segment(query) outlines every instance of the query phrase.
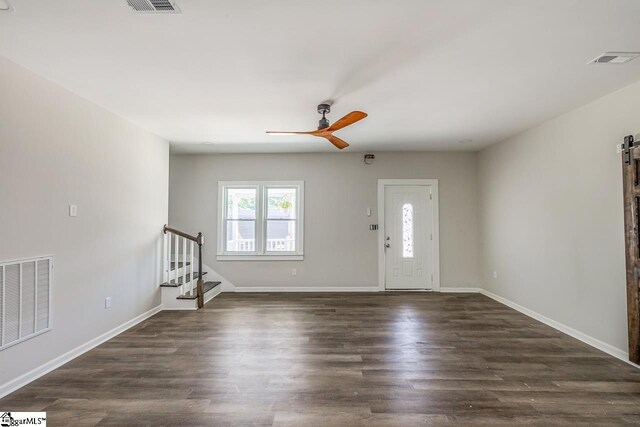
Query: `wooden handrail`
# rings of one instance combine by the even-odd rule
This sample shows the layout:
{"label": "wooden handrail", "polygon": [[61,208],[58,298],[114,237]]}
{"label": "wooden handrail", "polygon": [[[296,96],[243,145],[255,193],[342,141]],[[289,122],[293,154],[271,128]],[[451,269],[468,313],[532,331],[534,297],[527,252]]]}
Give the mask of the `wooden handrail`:
{"label": "wooden handrail", "polygon": [[198,236],[194,236],[176,229],[172,228],[165,224],[163,230],[164,233],[170,232],[177,235],[187,239],[195,242],[200,245],[204,244],[203,243],[202,233],[199,233]]}

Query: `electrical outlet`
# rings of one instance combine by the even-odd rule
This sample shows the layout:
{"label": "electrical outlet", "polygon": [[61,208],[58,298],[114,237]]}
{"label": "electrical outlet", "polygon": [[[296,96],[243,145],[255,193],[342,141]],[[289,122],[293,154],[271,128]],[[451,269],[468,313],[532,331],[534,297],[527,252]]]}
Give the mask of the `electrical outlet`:
{"label": "electrical outlet", "polygon": [[296,269],[292,269],[291,271],[291,275],[294,276],[298,275],[297,274],[297,270]]}
{"label": "electrical outlet", "polygon": [[69,216],[71,217],[75,217],[78,215],[77,206],[78,205],[71,205],[70,203],[69,208]]}
{"label": "electrical outlet", "polygon": [[497,271],[493,271],[493,278],[496,279],[498,278],[498,274]]}
{"label": "electrical outlet", "polygon": [[107,297],[106,299],[105,297],[105,309],[106,309],[110,308],[112,303],[111,301],[111,297]]}

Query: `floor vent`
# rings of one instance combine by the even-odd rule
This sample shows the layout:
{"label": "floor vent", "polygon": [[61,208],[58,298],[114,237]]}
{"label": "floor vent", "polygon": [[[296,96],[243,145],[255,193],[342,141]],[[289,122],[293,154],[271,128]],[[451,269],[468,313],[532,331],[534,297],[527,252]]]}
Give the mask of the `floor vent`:
{"label": "floor vent", "polygon": [[135,11],[141,13],[182,13],[176,3],[172,0],[127,0],[130,7]]}
{"label": "floor vent", "polygon": [[40,257],[29,259],[0,263],[0,350],[12,346],[49,330],[51,321],[50,314],[51,288],[53,261],[53,257]]}

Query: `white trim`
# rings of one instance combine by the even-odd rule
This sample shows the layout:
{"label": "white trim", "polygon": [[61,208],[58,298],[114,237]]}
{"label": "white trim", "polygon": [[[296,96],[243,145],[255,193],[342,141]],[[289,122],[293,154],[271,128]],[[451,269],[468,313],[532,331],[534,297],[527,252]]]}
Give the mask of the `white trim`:
{"label": "white trim", "polygon": [[384,198],[386,186],[431,186],[432,190],[433,226],[433,284],[430,290],[436,292],[440,292],[440,268],[439,221],[439,200],[438,179],[378,179],[378,277],[378,286],[380,291],[385,291],[385,283],[384,226],[385,224],[384,219],[385,203]]}
{"label": "white trim", "polygon": [[219,261],[300,261],[304,260],[304,255],[273,255],[265,254],[263,255],[217,255],[216,258]]}
{"label": "white trim", "polygon": [[298,293],[301,292],[371,292],[379,292],[379,288],[374,286],[370,287],[258,287],[242,287],[236,286],[233,292],[267,292],[271,293],[290,292]]}
{"label": "white trim", "polygon": [[22,387],[81,355],[150,317],[161,311],[162,306],[160,305],[152,309],[101,335],[85,343],[26,373],[11,381],[0,386],[0,398],[5,396]]}
{"label": "white trim", "polygon": [[[217,204],[218,208],[217,241],[216,255],[218,260],[223,261],[252,261],[265,259],[270,260],[301,260],[304,253],[304,180],[290,180],[288,181],[218,181],[218,197]],[[267,190],[272,187],[279,188],[295,188],[297,193],[297,209],[295,221],[296,229],[296,252],[268,252],[266,248],[266,204]],[[251,253],[241,252],[225,252],[226,218],[226,192],[228,188],[256,188],[256,209],[255,252]]]}
{"label": "white trim", "polygon": [[481,288],[477,287],[441,287],[440,290],[441,293],[481,293]]}
{"label": "white trim", "polygon": [[574,338],[623,361],[639,369],[640,366],[628,360],[628,354],[625,350],[620,349],[570,327],[545,316],[498,295],[484,289],[480,289],[480,293],[523,314],[524,314]]}

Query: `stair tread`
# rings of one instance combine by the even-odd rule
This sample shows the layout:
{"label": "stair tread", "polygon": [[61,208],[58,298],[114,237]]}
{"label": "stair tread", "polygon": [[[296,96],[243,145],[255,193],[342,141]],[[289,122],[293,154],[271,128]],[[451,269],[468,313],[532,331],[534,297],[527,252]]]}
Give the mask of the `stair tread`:
{"label": "stair tread", "polygon": [[[205,294],[216,287],[222,283],[219,281],[209,281],[204,283],[203,288]],[[193,289],[194,293],[192,294],[189,292],[184,294],[177,297],[177,299],[190,299],[192,300],[197,298],[197,293],[195,288]]]}
{"label": "stair tread", "polygon": [[[173,261],[170,264],[170,270],[172,271],[176,269],[175,265],[177,264]],[[181,267],[185,266],[185,263],[181,261],[179,261],[178,264],[178,268],[183,268]],[[190,266],[191,264],[190,262],[186,262],[186,266]]]}
{"label": "stair tread", "polygon": [[[160,285],[162,287],[178,287],[182,285],[183,283],[183,276],[179,276],[177,282],[174,278],[169,282],[165,282]],[[190,273],[186,275],[187,279],[187,282],[191,281],[191,273]],[[195,273],[193,279],[197,279],[201,277],[199,273]],[[207,274],[206,270],[202,275],[203,276]]]}

